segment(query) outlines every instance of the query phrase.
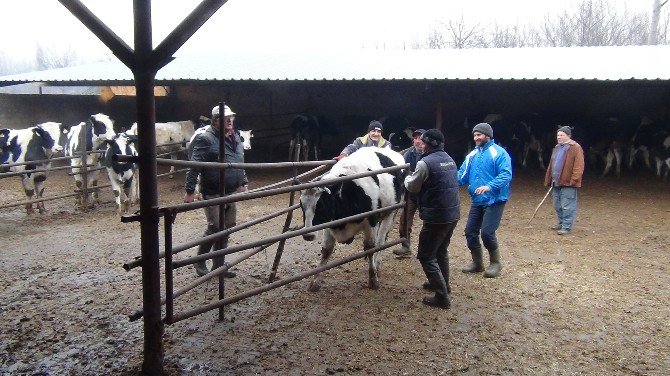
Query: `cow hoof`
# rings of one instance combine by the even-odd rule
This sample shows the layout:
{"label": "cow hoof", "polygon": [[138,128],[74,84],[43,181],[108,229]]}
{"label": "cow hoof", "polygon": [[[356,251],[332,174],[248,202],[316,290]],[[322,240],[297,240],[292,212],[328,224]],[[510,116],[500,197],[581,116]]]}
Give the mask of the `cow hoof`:
{"label": "cow hoof", "polygon": [[320,284],[313,282],[312,282],[309,287],[309,291],[312,292],[317,292],[319,291],[321,287]]}
{"label": "cow hoof", "polygon": [[369,281],[369,288],[373,290],[378,290],[380,289],[380,285],[378,281]]}

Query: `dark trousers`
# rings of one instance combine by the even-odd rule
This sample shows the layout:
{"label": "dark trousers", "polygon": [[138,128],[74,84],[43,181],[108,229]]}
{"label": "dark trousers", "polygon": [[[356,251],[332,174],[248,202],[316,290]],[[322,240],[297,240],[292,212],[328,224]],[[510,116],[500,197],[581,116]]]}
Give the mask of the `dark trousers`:
{"label": "dark trousers", "polygon": [[448,266],[448,248],[451,237],[458,221],[448,223],[440,224],[424,222],[421,230],[419,234],[419,240],[417,257],[424,266],[424,263],[429,265],[429,269],[437,266],[436,259],[440,264],[444,260]]}
{"label": "dark trousers", "polygon": [[505,206],[505,202],[501,202],[490,206],[472,205],[469,212],[467,222],[465,228],[465,233],[468,249],[474,249],[481,248],[481,244],[479,239],[481,231],[481,240],[488,251],[498,249],[498,244],[495,232],[499,227]]}
{"label": "dark trousers", "polygon": [[399,234],[401,238],[405,238],[408,240],[402,244],[408,247],[410,246],[410,238],[415,214],[418,208],[416,201],[410,198],[407,198],[408,207],[406,214],[405,210],[401,210],[401,213],[399,225]]}

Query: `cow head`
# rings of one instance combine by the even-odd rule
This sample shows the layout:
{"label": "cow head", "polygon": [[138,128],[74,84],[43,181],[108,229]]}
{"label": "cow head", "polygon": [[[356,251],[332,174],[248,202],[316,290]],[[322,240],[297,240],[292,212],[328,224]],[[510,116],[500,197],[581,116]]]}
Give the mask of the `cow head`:
{"label": "cow head", "polygon": [[33,128],[33,133],[41,139],[40,144],[44,151],[46,157],[51,158],[53,154],[60,153],[63,149],[62,145],[59,144],[61,132],[60,131],[61,127],[61,123],[47,122],[39,125]]}
{"label": "cow head", "polygon": [[[331,192],[328,187],[317,187],[304,190],[301,191],[300,202],[303,215],[304,224],[303,228],[309,227],[330,221],[332,217],[332,210],[330,210],[330,200]],[[304,239],[310,241],[314,240],[316,234],[312,233],[302,235]]]}
{"label": "cow head", "polygon": [[106,167],[112,167],[116,170],[120,170],[124,168],[124,166],[129,166],[133,164],[131,163],[114,161],[113,158],[114,155],[137,155],[135,145],[137,141],[137,136],[133,135],[128,135],[125,133],[119,133],[114,136],[112,140],[107,140],[103,142],[107,147],[101,164]]}
{"label": "cow head", "polygon": [[115,137],[115,133],[113,129],[113,123],[111,119],[106,115],[99,113],[90,117],[89,121],[92,126],[92,130],[93,138],[98,138],[104,140],[111,140]]}
{"label": "cow head", "polygon": [[253,135],[252,130],[239,130],[240,137],[242,141],[244,150],[250,150],[251,148],[251,138],[253,138]]}

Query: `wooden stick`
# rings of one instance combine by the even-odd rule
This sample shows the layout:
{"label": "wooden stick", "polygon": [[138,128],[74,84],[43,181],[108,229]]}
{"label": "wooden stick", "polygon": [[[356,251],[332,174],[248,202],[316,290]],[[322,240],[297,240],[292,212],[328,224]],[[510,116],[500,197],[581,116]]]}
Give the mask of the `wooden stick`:
{"label": "wooden stick", "polygon": [[539,203],[530,219],[529,219],[527,224],[531,224],[530,223],[535,216],[540,207],[544,202],[547,198],[550,192],[552,191],[553,187],[554,186],[550,186],[549,190],[547,192],[541,202]]}

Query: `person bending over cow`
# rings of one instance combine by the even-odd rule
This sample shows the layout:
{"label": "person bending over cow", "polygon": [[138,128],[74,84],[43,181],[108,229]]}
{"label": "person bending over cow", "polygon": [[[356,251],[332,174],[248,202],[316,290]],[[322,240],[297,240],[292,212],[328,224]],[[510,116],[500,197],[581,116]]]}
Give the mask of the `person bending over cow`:
{"label": "person bending over cow", "polygon": [[340,161],[339,160],[351,154],[362,147],[374,146],[379,147],[391,148],[391,143],[386,140],[382,137],[383,127],[381,122],[375,120],[369,123],[367,135],[356,138],[353,143],[346,146],[338,156],[333,159]]}
{"label": "person bending over cow", "polygon": [[[401,211],[399,226],[399,236],[406,239],[399,248],[392,251],[399,258],[408,258],[412,256],[412,253],[410,245],[410,238],[415,214],[417,210],[417,193],[409,193],[406,195],[407,199],[407,210]],[[412,133],[413,141],[413,146],[406,151],[404,155],[405,162],[410,164],[410,172],[414,171],[417,163],[421,157],[423,153],[424,144],[421,137],[425,131],[424,129],[417,129]]]}
{"label": "person bending over cow", "polygon": [[427,305],[446,309],[450,308],[449,264],[448,249],[451,237],[460,217],[460,202],[457,173],[457,166],[453,160],[444,150],[444,137],[441,131],[434,129],[430,129],[421,136],[424,143],[424,154],[417,164],[414,172],[405,178],[404,183],[409,192],[417,193],[420,218],[424,221],[419,236],[417,257],[420,262],[428,281],[424,283],[424,289],[435,290],[435,296],[423,298],[422,302]]}
{"label": "person bending over cow", "polygon": [[467,245],[470,250],[473,263],[461,270],[465,273],[478,273],[484,271],[482,259],[482,250],[480,240],[480,231],[482,241],[490,256],[490,264],[483,275],[488,278],[500,276],[501,267],[498,243],[495,232],[499,227],[505,205],[509,198],[512,173],[511,158],[505,150],[494,142],[492,127],[487,123],[480,123],[474,126],[472,133],[476,146],[466,157],[458,172],[459,185],[468,185],[468,191],[472,199],[465,230]]}
{"label": "person bending over cow", "polygon": [[[219,106],[212,108],[212,124],[210,129],[195,136],[191,144],[191,160],[199,162],[218,162],[220,153],[219,144],[220,131]],[[192,202],[194,198],[194,192],[198,177],[200,175],[200,189],[203,200],[218,198],[222,194],[219,185],[219,169],[195,167],[188,170],[186,177],[184,202]],[[235,113],[226,105],[224,111],[224,139],[225,161],[231,163],[244,163],[244,152],[242,140],[234,130],[233,125]],[[248,180],[244,169],[227,169],[225,173],[225,194],[231,194],[240,189],[246,193]],[[219,205],[204,207],[207,224],[204,236],[210,235],[219,231]],[[225,222],[222,230],[236,225],[236,203],[225,204]],[[202,276],[208,273],[205,261],[200,261],[194,265],[197,275]],[[209,253],[214,243],[200,244],[198,251],[198,255]],[[219,267],[222,260],[214,260],[213,269]],[[224,277],[232,278],[236,274],[231,272],[225,272]],[[223,240],[223,248],[227,247],[228,235]]]}
{"label": "person bending over cow", "polygon": [[581,187],[582,177],[584,170],[584,153],[582,147],[575,141],[571,139],[572,129],[568,126],[561,126],[557,132],[557,145],[554,147],[549,165],[546,171],[544,182],[545,186],[553,186],[553,203],[558,219],[558,225],[550,229],[556,230],[558,235],[564,235],[570,233],[577,209],[577,189]]}

